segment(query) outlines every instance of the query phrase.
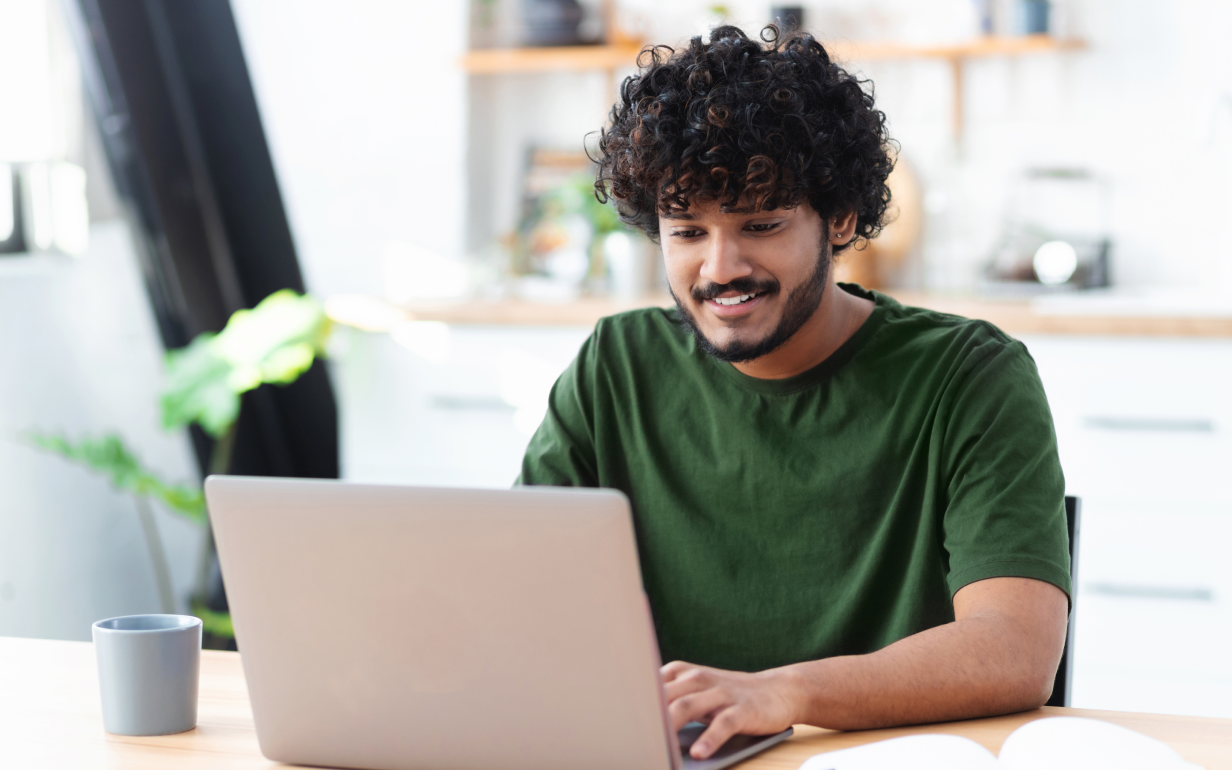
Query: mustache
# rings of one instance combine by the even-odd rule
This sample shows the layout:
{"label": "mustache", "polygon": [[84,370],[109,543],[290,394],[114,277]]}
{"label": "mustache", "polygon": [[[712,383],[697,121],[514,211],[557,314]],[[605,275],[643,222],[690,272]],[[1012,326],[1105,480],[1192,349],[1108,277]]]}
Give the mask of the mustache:
{"label": "mustache", "polygon": [[690,293],[693,300],[700,302],[716,298],[725,293],[734,291],[738,294],[769,294],[777,292],[780,287],[779,281],[772,279],[765,279],[739,278],[728,283],[722,284],[712,284],[694,287]]}

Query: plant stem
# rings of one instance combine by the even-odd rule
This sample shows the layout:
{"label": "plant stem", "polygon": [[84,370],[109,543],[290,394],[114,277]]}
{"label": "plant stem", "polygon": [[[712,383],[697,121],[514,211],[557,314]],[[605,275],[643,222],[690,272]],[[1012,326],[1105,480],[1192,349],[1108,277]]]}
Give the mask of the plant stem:
{"label": "plant stem", "polygon": [[165,553],[149,502],[143,495],[133,495],[134,499],[150,555],[161,605],[161,609],[164,614],[175,614],[175,606],[171,578]]}
{"label": "plant stem", "polygon": [[[236,418],[216,441],[211,456],[208,475],[224,474],[228,472],[233,454],[239,418],[238,413]],[[204,604],[208,587],[211,561],[214,551],[214,538],[207,508],[206,519],[205,536],[202,541],[194,596]]]}
{"label": "plant stem", "polygon": [[228,472],[235,444],[239,416],[237,414],[236,418],[216,441],[211,456],[209,471],[210,475],[219,474],[224,474]]}
{"label": "plant stem", "polygon": [[207,523],[202,541],[199,557],[198,572],[193,597],[201,602],[205,602],[209,579],[211,560],[214,550],[214,540],[211,526],[207,518]]}

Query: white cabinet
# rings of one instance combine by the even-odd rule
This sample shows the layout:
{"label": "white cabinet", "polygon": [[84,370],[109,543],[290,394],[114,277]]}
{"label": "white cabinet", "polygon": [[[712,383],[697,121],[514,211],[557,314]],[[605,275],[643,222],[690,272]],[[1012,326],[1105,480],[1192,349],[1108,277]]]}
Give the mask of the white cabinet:
{"label": "white cabinet", "polygon": [[1050,399],[1069,488],[1090,497],[1156,498],[1166,501],[1232,501],[1232,342],[1219,340],[1064,337],[1023,338],[1038,365]]}
{"label": "white cabinet", "polygon": [[332,360],[340,405],[343,477],[358,481],[489,487],[510,487],[515,480],[527,442],[540,421],[552,384],[573,358],[591,329],[566,327],[484,327],[420,323],[401,326],[391,335],[347,332]]}
{"label": "white cabinet", "polygon": [[1023,338],[1036,360],[1052,407],[1068,492],[1083,499],[1075,643],[1074,706],[1232,717],[1232,340],[1048,337]]}

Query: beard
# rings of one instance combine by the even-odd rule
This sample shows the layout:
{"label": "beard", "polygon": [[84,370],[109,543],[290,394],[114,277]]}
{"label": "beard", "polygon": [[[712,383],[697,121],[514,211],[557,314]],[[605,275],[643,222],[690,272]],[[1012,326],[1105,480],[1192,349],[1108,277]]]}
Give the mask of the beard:
{"label": "beard", "polygon": [[[779,323],[771,332],[759,340],[744,339],[738,332],[728,344],[720,346],[704,335],[695,318],[669,287],[681,317],[691,331],[699,348],[713,358],[729,363],[743,363],[765,356],[782,346],[812,317],[820,305],[829,276],[832,259],[828,241],[823,239],[814,270],[810,277],[790,291]],[[742,278],[726,284],[716,284],[694,288],[690,294],[693,299],[700,302],[717,297],[733,290],[739,294],[774,294],[782,290],[779,282],[773,279],[761,280]]]}

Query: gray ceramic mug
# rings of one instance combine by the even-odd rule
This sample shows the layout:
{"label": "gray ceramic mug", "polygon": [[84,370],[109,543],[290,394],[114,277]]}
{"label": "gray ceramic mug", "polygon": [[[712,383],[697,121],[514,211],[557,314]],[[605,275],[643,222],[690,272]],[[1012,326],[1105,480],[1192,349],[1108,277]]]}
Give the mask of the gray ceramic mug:
{"label": "gray ceramic mug", "polygon": [[99,621],[93,624],[92,631],[98,666],[103,721],[105,732],[121,735],[163,735],[191,730],[196,726],[202,623],[199,618],[179,615],[150,614],[118,617]]}

